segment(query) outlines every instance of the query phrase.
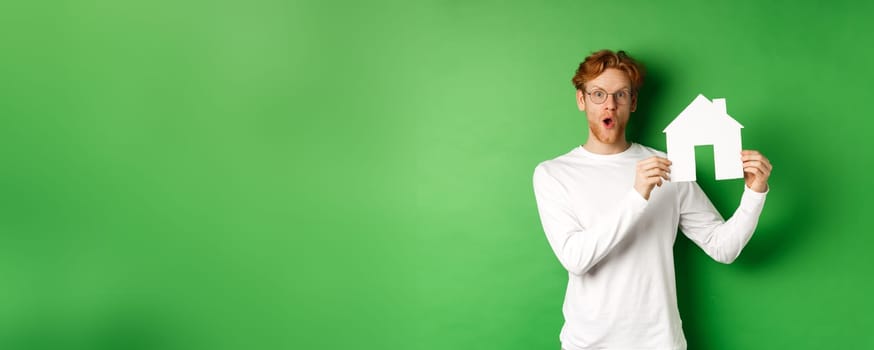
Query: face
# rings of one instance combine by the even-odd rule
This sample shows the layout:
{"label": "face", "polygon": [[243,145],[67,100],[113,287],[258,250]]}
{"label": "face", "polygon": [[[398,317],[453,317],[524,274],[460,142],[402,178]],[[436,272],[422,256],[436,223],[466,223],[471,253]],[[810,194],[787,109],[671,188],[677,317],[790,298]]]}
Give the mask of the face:
{"label": "face", "polygon": [[[630,78],[621,70],[609,68],[596,78],[587,82],[585,86],[586,91],[577,91],[577,101],[579,109],[586,113],[589,126],[589,142],[596,142],[607,145],[625,144],[625,131],[631,112],[635,111],[637,102],[636,95],[632,94],[628,103],[622,105],[613,94],[621,91],[632,92]],[[592,101],[592,96],[585,93],[602,90],[610,94],[604,102],[597,104]]]}

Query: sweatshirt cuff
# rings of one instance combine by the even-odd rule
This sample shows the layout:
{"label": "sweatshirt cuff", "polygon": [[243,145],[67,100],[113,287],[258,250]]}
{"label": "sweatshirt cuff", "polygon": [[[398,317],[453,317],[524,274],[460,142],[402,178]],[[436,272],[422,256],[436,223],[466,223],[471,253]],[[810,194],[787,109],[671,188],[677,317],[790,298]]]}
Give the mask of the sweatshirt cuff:
{"label": "sweatshirt cuff", "polygon": [[770,190],[770,185],[765,192],[757,192],[753,190],[749,187],[745,185],[744,190],[741,201],[741,207],[758,206],[764,202],[766,197]]}
{"label": "sweatshirt cuff", "polygon": [[770,190],[770,186],[766,186],[768,187],[766,191],[764,192],[757,192],[753,190],[748,186],[745,183],[744,188],[744,195],[748,192],[753,195],[758,196],[762,198],[764,198]]}

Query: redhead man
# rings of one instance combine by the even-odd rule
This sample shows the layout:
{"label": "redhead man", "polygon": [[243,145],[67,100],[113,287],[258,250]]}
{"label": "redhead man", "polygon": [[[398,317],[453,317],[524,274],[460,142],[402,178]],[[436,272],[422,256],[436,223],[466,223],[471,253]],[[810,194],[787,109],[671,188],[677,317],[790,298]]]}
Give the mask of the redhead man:
{"label": "redhead man", "polygon": [[623,51],[602,50],[592,54],[582,62],[573,78],[578,108],[587,115],[589,133],[585,143],[558,157],[538,164],[533,175],[534,190],[541,222],[549,244],[561,264],[568,272],[568,281],[563,308],[565,322],[560,334],[562,348],[568,350],[597,349],[687,349],[677,305],[673,250],[678,228],[715,260],[728,264],[736,259],[753,234],[765,201],[771,169],[768,159],[756,151],[742,150],[745,187],[739,206],[730,219],[725,221],[696,182],[670,182],[670,163],[665,153],[627,140],[625,130],[632,112],[636,110],[639,90],[643,82],[643,67]]}

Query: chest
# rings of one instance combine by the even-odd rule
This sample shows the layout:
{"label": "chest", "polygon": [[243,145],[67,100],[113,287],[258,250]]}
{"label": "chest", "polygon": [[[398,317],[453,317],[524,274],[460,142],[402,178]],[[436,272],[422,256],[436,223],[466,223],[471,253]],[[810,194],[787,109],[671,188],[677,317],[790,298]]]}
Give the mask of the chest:
{"label": "chest", "polygon": [[[599,221],[611,218],[627,198],[629,191],[633,191],[636,172],[636,163],[628,164],[577,169],[578,173],[568,177],[571,181],[566,186],[568,198],[571,203],[571,208],[583,228],[591,227]],[[654,188],[643,214],[638,221],[638,226],[674,233],[679,216],[678,191],[674,184],[666,181],[662,186]]]}

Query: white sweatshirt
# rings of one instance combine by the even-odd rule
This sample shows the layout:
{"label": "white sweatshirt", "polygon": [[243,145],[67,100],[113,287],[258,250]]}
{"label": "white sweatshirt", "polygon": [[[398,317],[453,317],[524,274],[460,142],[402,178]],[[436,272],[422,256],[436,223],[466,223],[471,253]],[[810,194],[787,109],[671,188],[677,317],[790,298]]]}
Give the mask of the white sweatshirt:
{"label": "white sweatshirt", "polygon": [[560,335],[562,346],[566,350],[598,349],[686,349],[676,298],[673,246],[678,228],[715,260],[728,264],[735,260],[752,235],[765,201],[765,193],[758,193],[746,187],[738,209],[728,221],[724,221],[700,187],[694,182],[667,182],[660,187],[655,187],[647,202],[633,187],[637,161],[656,155],[665,157],[665,153],[634,143],[629,149],[619,154],[607,155],[594,154],[579,146],[566,154],[539,164],[535,170],[533,180],[535,194],[542,225],[550,245],[569,277],[563,308],[565,322]]}

